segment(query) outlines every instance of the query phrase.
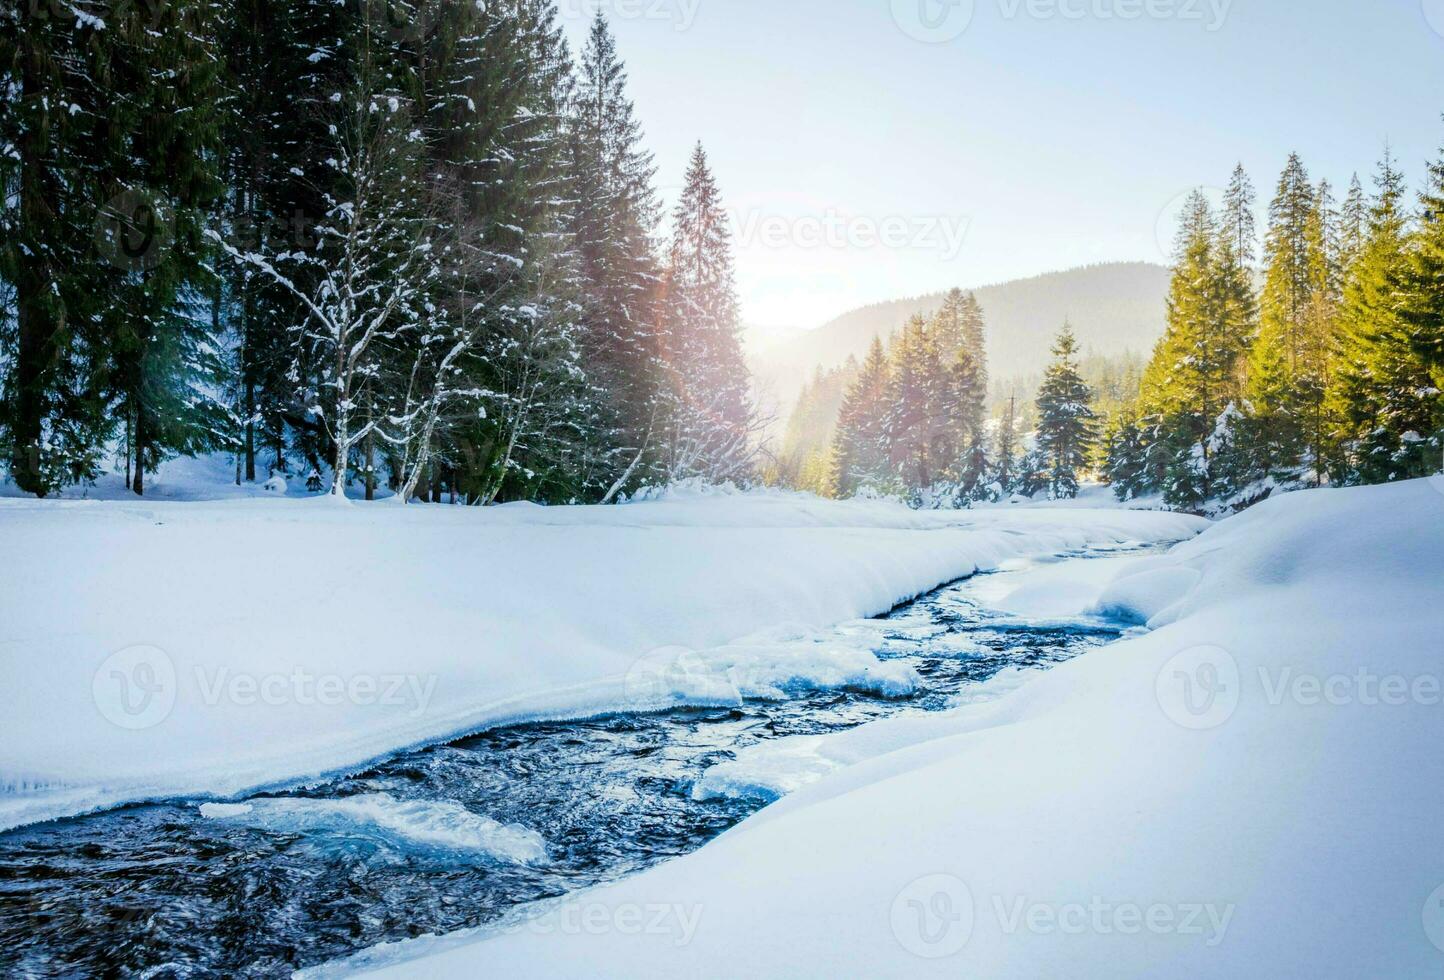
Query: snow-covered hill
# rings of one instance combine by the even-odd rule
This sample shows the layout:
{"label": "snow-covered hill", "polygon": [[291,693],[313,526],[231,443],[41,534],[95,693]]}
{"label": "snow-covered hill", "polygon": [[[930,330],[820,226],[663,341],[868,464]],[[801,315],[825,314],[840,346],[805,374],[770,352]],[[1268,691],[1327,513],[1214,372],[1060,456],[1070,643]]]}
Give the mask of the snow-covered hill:
{"label": "snow-covered hill", "polygon": [[[800,652],[777,637],[881,612],[936,585],[1016,557],[1131,541],[1179,540],[1197,532],[1205,522],[1172,514],[1024,507],[927,515],[887,502],[827,502],[801,494],[676,492],[654,501],[615,507],[409,507],[284,498],[191,501],[0,500],[0,672],[0,828],[154,796],[230,794],[354,766],[407,746],[522,718],[575,716],[610,708],[738,697],[748,672],[729,674],[725,644],[753,634],[747,667],[816,684],[887,685],[885,666],[854,651]],[[699,678],[685,649],[715,650]],[[205,496],[177,476],[176,496]]]}
{"label": "snow-covered hill", "polygon": [[[1152,631],[1041,674],[1011,696],[940,717],[884,722],[809,744],[772,743],[749,759],[755,767],[795,764],[801,751],[850,766],[822,777],[699,851],[616,885],[580,895],[505,934],[419,942],[350,963],[350,969],[392,961],[384,976],[638,977],[1217,977],[1434,977],[1444,965],[1444,658],[1444,477],[1389,486],[1290,494],[1224,522],[1162,558],[1142,560],[1096,596],[1096,605],[1131,614]],[[1033,608],[1046,589],[1019,598]]]}

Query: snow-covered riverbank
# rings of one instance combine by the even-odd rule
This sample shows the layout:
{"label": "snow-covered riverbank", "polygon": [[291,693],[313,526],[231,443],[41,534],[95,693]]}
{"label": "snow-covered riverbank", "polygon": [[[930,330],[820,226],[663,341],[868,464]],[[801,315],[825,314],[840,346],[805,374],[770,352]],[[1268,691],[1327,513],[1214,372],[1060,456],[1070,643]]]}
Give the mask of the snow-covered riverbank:
{"label": "snow-covered riverbank", "polygon": [[1444,701],[1440,644],[1444,620],[1444,480],[1296,494],[1266,503],[1159,558],[1144,560],[1097,596],[1101,607],[1126,611],[1155,629],[1040,675],[1011,696],[936,718],[882,723],[793,748],[848,767],[820,777],[701,850],[635,878],[576,897],[527,926],[495,936],[421,941],[351,963],[353,968],[386,963],[389,976],[470,977],[482,972],[518,977],[930,976],[1039,977],[1436,976],[1444,958]]}
{"label": "snow-covered riverbank", "polygon": [[1162,513],[1034,507],[923,515],[888,503],[821,501],[801,494],[688,494],[623,507],[466,509],[274,499],[174,503],[0,500],[0,661],[7,683],[0,691],[0,828],[149,797],[230,794],[353,766],[403,747],[520,718],[575,716],[613,707],[724,700],[794,675],[816,685],[886,685],[894,681],[874,658],[778,642],[789,634],[879,612],[946,581],[1016,558],[1116,543],[1179,540],[1197,533],[1204,521]]}

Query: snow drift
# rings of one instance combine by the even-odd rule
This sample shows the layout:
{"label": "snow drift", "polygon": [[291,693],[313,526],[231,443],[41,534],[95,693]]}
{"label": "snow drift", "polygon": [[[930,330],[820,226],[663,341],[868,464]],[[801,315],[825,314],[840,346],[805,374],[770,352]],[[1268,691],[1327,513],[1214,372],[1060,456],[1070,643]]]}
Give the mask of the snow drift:
{"label": "snow drift", "polygon": [[[1127,572],[1098,596],[1097,607],[1126,612],[1154,630],[1040,674],[1012,694],[937,717],[883,722],[844,734],[770,746],[773,780],[766,784],[766,754],[734,778],[792,794],[694,854],[546,910],[529,926],[379,949],[323,973],[376,968],[385,976],[470,977],[482,971],[519,977],[810,976],[1070,977],[1437,976],[1444,959],[1444,700],[1440,643],[1444,622],[1444,479],[1373,488],[1301,493],[1273,500]],[[695,931],[623,929],[618,910],[654,907],[693,909]]]}
{"label": "snow drift", "polygon": [[905,695],[916,679],[856,649],[822,650],[784,637],[878,612],[945,582],[1016,557],[1126,542],[1183,539],[1205,523],[1162,513],[1035,508],[923,514],[884,502],[829,502],[794,493],[689,493],[618,507],[409,508],[268,497],[200,502],[0,500],[0,668],[0,828],[147,798],[198,796],[222,799],[354,767],[403,748],[513,721],[581,716],[611,709],[772,696],[831,684]]}

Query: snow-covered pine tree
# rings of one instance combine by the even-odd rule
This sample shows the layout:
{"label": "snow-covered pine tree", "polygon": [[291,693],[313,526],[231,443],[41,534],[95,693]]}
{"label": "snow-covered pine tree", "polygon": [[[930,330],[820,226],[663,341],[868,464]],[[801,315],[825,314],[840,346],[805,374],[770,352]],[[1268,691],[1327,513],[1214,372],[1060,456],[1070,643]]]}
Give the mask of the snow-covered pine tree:
{"label": "snow-covered pine tree", "polygon": [[221,155],[217,102],[220,67],[214,6],[207,0],[186,0],[152,9],[127,4],[113,10],[104,35],[103,80],[114,97],[102,122],[114,154],[106,169],[108,205],[101,218],[100,247],[112,267],[112,281],[102,315],[109,340],[109,383],[126,432],[125,447],[133,492],[143,494],[145,477],[170,455],[195,453],[232,444],[229,415],[214,398],[220,388],[218,349],[208,302],[212,279],[203,262],[207,254],[203,231],[208,209],[223,191],[216,165]]}
{"label": "snow-covered pine tree", "polygon": [[928,329],[926,318],[919,315],[910,318],[890,350],[891,367],[885,421],[891,465],[903,487],[914,492],[931,488],[935,481],[948,475],[947,469],[957,461],[953,407],[947,390],[945,370],[939,357],[938,346]]}
{"label": "snow-covered pine tree", "polygon": [[996,489],[992,495],[1000,499],[1015,492],[1018,480],[1019,458],[1021,450],[1017,416],[1016,396],[1010,395],[997,426],[994,450],[994,465],[991,482]]}
{"label": "snow-covered pine tree", "polygon": [[1444,152],[1440,157],[1430,164],[1427,183],[1420,201],[1419,226],[1414,238],[1406,284],[1401,300],[1399,315],[1408,328],[1410,341],[1416,356],[1429,372],[1435,401],[1435,429],[1444,428],[1444,401],[1438,393],[1444,389]]}
{"label": "snow-covered pine tree", "polygon": [[1339,209],[1337,250],[1340,273],[1346,275],[1363,248],[1367,235],[1369,216],[1369,207],[1360,178],[1356,172],[1351,178],[1350,185],[1344,202]]}
{"label": "snow-covered pine tree", "polygon": [[969,343],[958,349],[951,371],[951,383],[955,431],[953,438],[959,458],[954,466],[957,485],[961,496],[969,500],[980,499],[986,495],[991,467],[988,447],[986,391],[986,367],[979,362]]}
{"label": "snow-covered pine tree", "polygon": [[654,304],[659,275],[653,238],[660,213],[653,185],[655,170],[651,155],[641,147],[642,132],[627,92],[627,76],[606,21],[599,10],[580,61],[577,93],[571,118],[576,202],[573,231],[583,276],[587,326],[584,356],[604,410],[605,501],[661,475],[659,468],[664,381]]}
{"label": "snow-covered pine tree", "polygon": [[1330,407],[1339,423],[1347,460],[1346,478],[1355,482],[1374,483],[1422,476],[1434,471],[1439,458],[1438,427],[1439,398],[1412,342],[1413,331],[1399,310],[1410,271],[1410,234],[1405,179],[1386,155],[1375,179],[1376,193],[1369,208],[1363,243],[1348,270],[1341,315],[1341,327]]}
{"label": "snow-covered pine tree", "polygon": [[580,352],[579,274],[571,234],[571,146],[564,131],[572,85],[570,60],[552,5],[537,0],[490,7],[445,7],[430,26],[419,73],[433,82],[420,96],[428,146],[427,181],[440,204],[433,248],[439,270],[430,304],[434,312],[407,371],[411,426],[392,441],[400,495],[407,499],[423,484],[435,500],[443,484],[479,503],[489,503],[508,493],[567,501],[598,490],[586,457],[594,423]]}
{"label": "snow-covered pine tree", "polygon": [[1056,338],[1053,350],[1053,361],[1046,373],[1037,397],[1038,427],[1037,439],[1038,449],[1046,460],[1047,488],[1053,499],[1076,497],[1079,487],[1079,473],[1086,465],[1090,448],[1095,437],[1095,415],[1091,407],[1092,393],[1077,370],[1077,342],[1070,325],[1066,321]]}
{"label": "snow-covered pine tree", "polygon": [[753,476],[755,415],[750,402],[748,371],[742,354],[729,227],[719,191],[700,142],[691,155],[681,196],[673,214],[673,233],[659,306],[664,321],[663,346],[671,390],[666,449],[667,477],[671,480],[699,477],[710,482],[747,480]]}
{"label": "snow-covered pine tree", "polygon": [[1318,252],[1322,222],[1319,197],[1298,154],[1292,154],[1281,176],[1271,207],[1264,254],[1265,278],[1260,304],[1260,330],[1251,355],[1247,396],[1251,417],[1251,443],[1255,469],[1285,486],[1304,481],[1319,465],[1314,427],[1310,423],[1317,415],[1325,385],[1325,366],[1317,333],[1325,326],[1320,314],[1323,298],[1317,295],[1324,258]]}
{"label": "snow-covered pine tree", "polygon": [[875,337],[855,379],[845,394],[839,414],[833,453],[834,496],[846,498],[865,488],[883,490],[890,485],[890,457],[886,419],[892,367],[881,338]]}
{"label": "snow-covered pine tree", "polygon": [[100,82],[106,50],[104,7],[97,12],[36,3],[0,5],[0,86],[5,104],[0,118],[0,277],[7,285],[13,318],[0,314],[7,350],[1,435],[10,475],[21,490],[43,496],[66,484],[91,478],[98,472],[106,435],[112,426],[103,384],[107,348],[100,316],[111,271],[95,248],[96,217],[106,200],[102,185],[109,151],[100,134],[111,96]]}
{"label": "snow-covered pine tree", "polygon": [[1138,399],[1113,426],[1105,464],[1117,489],[1131,497],[1159,491],[1171,506],[1197,511],[1238,482],[1237,455],[1231,455],[1224,478],[1214,458],[1218,423],[1228,407],[1240,402],[1247,355],[1255,329],[1257,305],[1252,283],[1252,258],[1255,248],[1252,213],[1253,191],[1241,166],[1235,169],[1220,212],[1215,214],[1205,196],[1199,191],[1189,196],[1179,225],[1168,302],[1167,326],[1142,377]]}
{"label": "snow-covered pine tree", "polygon": [[1105,468],[1105,476],[1115,495],[1121,501],[1128,501],[1144,495],[1150,490],[1146,476],[1146,458],[1142,433],[1131,409],[1126,409],[1111,420],[1107,435],[1107,454]]}
{"label": "snow-covered pine tree", "polygon": [[934,334],[943,363],[950,364],[956,360],[959,350],[966,348],[971,352],[983,389],[988,387],[987,358],[985,336],[986,328],[984,311],[973,293],[954,288],[947,293],[941,306],[932,319],[930,327]]}

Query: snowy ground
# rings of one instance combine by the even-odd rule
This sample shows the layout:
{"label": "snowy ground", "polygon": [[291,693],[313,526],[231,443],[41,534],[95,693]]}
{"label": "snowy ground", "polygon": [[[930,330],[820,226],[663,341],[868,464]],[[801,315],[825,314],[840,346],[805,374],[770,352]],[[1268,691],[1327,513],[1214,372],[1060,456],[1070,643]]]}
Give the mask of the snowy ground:
{"label": "snowy ground", "polygon": [[905,682],[869,654],[787,641],[816,628],[879,612],[949,580],[1016,558],[1102,545],[1190,538],[1205,523],[1164,513],[1026,507],[924,515],[887,502],[828,502],[797,494],[674,493],[659,500],[608,508],[511,506],[489,509],[352,504],[228,489],[200,460],[153,483],[161,500],[0,500],[0,671],[0,829],[147,797],[209,796],[217,799],[352,767],[402,748],[513,720],[578,716],[612,708],[726,702],[788,682],[882,689]]}
{"label": "snowy ground", "polygon": [[[492,931],[380,949],[324,973],[379,967],[385,976],[806,977],[1434,977],[1444,965],[1444,703],[1440,641],[1444,626],[1444,479],[1382,487],[1293,494],[1226,521],[1160,559],[1144,559],[1113,582],[1043,581],[998,598],[1026,616],[1053,616],[1080,603],[1131,615],[1152,631],[1041,674],[1010,695],[935,717],[881,723],[827,738],[774,743],[740,760],[750,771],[732,775],[796,791],[696,853]],[[1007,534],[1002,526],[936,535],[955,551],[972,535]],[[1096,519],[1085,511],[1066,511],[1083,526]]]}

